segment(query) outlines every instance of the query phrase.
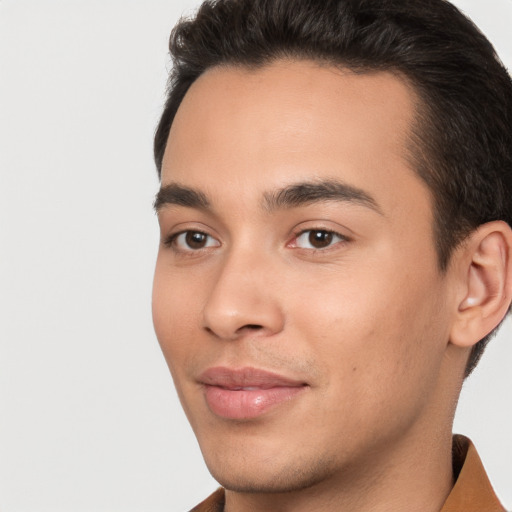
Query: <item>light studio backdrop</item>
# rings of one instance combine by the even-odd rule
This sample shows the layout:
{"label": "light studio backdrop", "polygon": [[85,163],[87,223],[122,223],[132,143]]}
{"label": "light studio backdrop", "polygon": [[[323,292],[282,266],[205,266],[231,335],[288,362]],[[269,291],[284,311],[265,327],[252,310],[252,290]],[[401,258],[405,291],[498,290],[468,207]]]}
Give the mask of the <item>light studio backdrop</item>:
{"label": "light studio backdrop", "polygon": [[[152,136],[162,106],[169,62],[166,50],[169,32],[182,13],[190,13],[199,2],[190,0],[0,0],[0,512],[95,512],[186,511],[215,488],[178,401],[152,328],[150,308],[152,274],[158,243],[157,220],[152,211],[152,199],[159,185],[152,160]],[[465,384],[454,428],[474,439],[501,500],[512,508],[512,330],[510,320],[489,348],[475,374]],[[506,65],[512,69],[512,0],[459,0],[455,3],[473,18],[493,42]]]}

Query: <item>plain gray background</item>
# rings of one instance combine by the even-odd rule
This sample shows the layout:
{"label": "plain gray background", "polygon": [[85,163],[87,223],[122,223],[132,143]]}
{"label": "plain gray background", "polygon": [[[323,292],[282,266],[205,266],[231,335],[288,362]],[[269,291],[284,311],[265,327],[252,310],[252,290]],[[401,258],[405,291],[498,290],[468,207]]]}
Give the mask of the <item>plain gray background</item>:
{"label": "plain gray background", "polygon": [[[168,33],[180,15],[197,5],[197,1],[157,0],[0,0],[0,512],[158,511],[186,511],[217,487],[204,467],[199,450],[180,407],[152,329],[150,307],[152,276],[158,241],[157,224],[151,205],[158,184],[152,160],[152,136],[163,102],[169,60],[167,56]],[[512,385],[512,328],[510,319],[464,388],[454,429],[473,438],[499,495],[507,507],[512,507]],[[505,63],[512,69],[512,0],[460,0],[455,3],[471,16],[492,40]]]}

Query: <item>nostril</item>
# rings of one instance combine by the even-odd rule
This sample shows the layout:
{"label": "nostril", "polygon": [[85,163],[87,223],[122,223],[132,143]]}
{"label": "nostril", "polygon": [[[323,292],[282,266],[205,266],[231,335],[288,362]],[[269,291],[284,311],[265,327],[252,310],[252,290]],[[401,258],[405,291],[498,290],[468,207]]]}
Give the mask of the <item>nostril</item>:
{"label": "nostril", "polygon": [[242,336],[244,333],[255,332],[265,329],[262,325],[256,324],[245,324],[236,330],[236,336]]}
{"label": "nostril", "polygon": [[[234,336],[237,337],[248,331],[258,331],[263,329],[263,326],[258,324],[245,324],[247,325],[243,325],[235,331]],[[208,326],[203,327],[207,333],[217,336],[219,336],[219,333],[214,329]],[[226,336],[227,338],[232,337],[230,336]]]}

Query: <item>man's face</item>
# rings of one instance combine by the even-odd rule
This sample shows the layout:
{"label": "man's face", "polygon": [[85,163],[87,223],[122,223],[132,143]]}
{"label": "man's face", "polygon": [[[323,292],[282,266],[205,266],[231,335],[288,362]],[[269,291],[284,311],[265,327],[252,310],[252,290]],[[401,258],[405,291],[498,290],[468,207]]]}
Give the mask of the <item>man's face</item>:
{"label": "man's face", "polygon": [[371,461],[395,453],[438,428],[442,391],[439,384],[449,333],[450,278],[439,273],[433,239],[431,199],[428,190],[413,171],[408,159],[407,140],[414,114],[415,96],[403,81],[388,73],[358,75],[309,62],[281,61],[255,71],[227,67],[209,70],[192,85],[177,113],[165,153],[158,211],[162,237],[155,274],[153,308],[155,329],[184,408],[213,477],[228,488],[242,490],[291,490],[336,478],[350,470],[354,475]]}

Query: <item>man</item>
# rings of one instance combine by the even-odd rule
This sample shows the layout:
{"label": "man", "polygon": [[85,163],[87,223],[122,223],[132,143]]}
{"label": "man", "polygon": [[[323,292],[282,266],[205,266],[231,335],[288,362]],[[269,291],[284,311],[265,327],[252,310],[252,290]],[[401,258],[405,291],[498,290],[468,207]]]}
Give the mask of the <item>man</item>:
{"label": "man", "polygon": [[173,32],[170,45],[174,63],[168,99],[155,138],[155,157],[162,184],[155,201],[162,237],[155,273],[153,311],[155,329],[184,407],[210,471],[223,488],[193,510],[202,511],[502,511],[470,440],[450,434],[461,383],[476,365],[488,340],[510,309],[512,294],[512,82],[486,39],[457,9],[443,0],[228,0],[204,3],[194,20],[182,21]]}

